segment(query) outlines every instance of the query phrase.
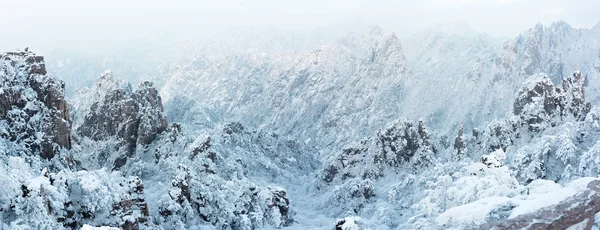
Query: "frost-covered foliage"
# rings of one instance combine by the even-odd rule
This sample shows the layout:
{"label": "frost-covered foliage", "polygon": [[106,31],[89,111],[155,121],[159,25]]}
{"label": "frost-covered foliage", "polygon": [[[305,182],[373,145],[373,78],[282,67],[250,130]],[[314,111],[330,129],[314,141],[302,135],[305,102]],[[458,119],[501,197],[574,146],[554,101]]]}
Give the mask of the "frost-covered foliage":
{"label": "frost-covered foliage", "polygon": [[579,146],[583,144],[582,148],[587,148],[583,138],[588,134],[586,129],[593,128],[588,126],[592,117],[588,115],[591,105],[585,103],[585,98],[583,84],[584,80],[580,72],[575,72],[573,76],[565,79],[562,89],[554,87],[549,78],[545,75],[534,76],[520,89],[514,104],[513,113],[510,117],[502,121],[495,121],[488,124],[482,136],[482,140],[471,142],[473,148],[483,151],[492,151],[496,149],[502,149],[508,152],[512,161],[511,167],[515,170],[520,181],[527,182],[537,179],[568,180],[575,175],[581,175],[576,173],[579,163]]}
{"label": "frost-covered foliage", "polygon": [[[436,226],[432,219],[443,212],[453,207],[477,201],[481,199],[491,199],[495,204],[502,200],[494,200],[494,197],[505,196],[511,197],[519,193],[519,183],[511,174],[511,170],[504,164],[505,154],[502,150],[497,150],[489,155],[485,155],[480,162],[476,162],[462,167],[462,169],[449,175],[441,175],[426,184],[424,192],[426,196],[411,207],[415,209],[415,215],[408,220],[416,227],[432,228]],[[475,215],[470,217],[477,218]]]}
{"label": "frost-covered foliage", "polygon": [[320,176],[325,183],[334,183],[345,180],[349,178],[374,179],[384,176],[386,171],[417,171],[422,168],[432,165],[435,159],[436,149],[429,139],[429,135],[423,122],[419,121],[417,127],[410,121],[406,120],[399,120],[392,123],[386,128],[378,132],[374,138],[364,140],[352,146],[345,148],[341,152],[330,157],[325,164],[324,169]]}
{"label": "frost-covered foliage", "polygon": [[108,172],[103,169],[95,171],[73,171],[68,168],[56,169],[61,168],[61,161],[70,159],[65,157],[64,153],[55,156],[55,161],[51,163],[54,172],[42,167],[43,163],[39,157],[26,159],[21,156],[0,155],[0,180],[4,186],[0,189],[0,218],[7,229],[77,229],[84,223],[117,226],[127,229],[133,229],[147,222],[148,215],[142,181],[136,177],[126,177],[118,172]]}
{"label": "frost-covered foliage", "polygon": [[193,139],[176,125],[163,135],[146,150],[137,152],[133,157],[135,160],[122,167],[129,170],[131,174],[139,175],[146,181],[152,181],[151,192],[157,196],[152,205],[156,210],[151,209],[151,213],[157,216],[156,222],[166,229],[181,228],[192,228],[199,223],[210,224],[222,229],[254,229],[268,226],[275,227],[287,226],[293,223],[290,203],[286,190],[273,186],[261,186],[249,180],[253,179],[262,183],[285,183],[305,177],[316,168],[316,162],[311,154],[299,144],[288,141],[279,140],[274,134],[248,131],[238,123],[227,123],[212,134],[203,134]]}
{"label": "frost-covered foliage", "polygon": [[[414,205],[418,215],[410,219],[414,227],[434,228],[438,226],[460,229],[477,227],[483,224],[514,217],[529,212],[533,212],[543,206],[555,204],[564,199],[575,194],[574,190],[563,190],[556,182],[565,184],[579,177],[586,176],[597,176],[594,152],[594,144],[599,131],[595,110],[585,103],[583,88],[583,79],[579,72],[575,72],[573,76],[565,79],[563,89],[556,89],[546,75],[537,76],[523,85],[516,98],[513,111],[507,119],[489,122],[482,133],[475,131],[471,137],[466,138],[467,148],[472,149],[470,156],[475,159],[481,159],[481,163],[474,163],[464,168],[465,173],[460,174],[454,173],[449,177],[438,178],[431,190],[426,190],[426,197]],[[541,184],[545,184],[544,192],[532,192],[532,188]],[[493,151],[490,155],[482,154],[489,151]],[[439,204],[447,205],[440,209]],[[438,216],[435,222],[432,217]]]}
{"label": "frost-covered foliage", "polygon": [[[423,122],[414,123],[403,119],[392,122],[384,129],[378,131],[374,137],[362,141],[344,149],[340,152],[329,157],[324,163],[323,168],[318,174],[317,189],[321,192],[325,192],[323,208],[329,209],[329,213],[337,217],[348,215],[376,215],[386,224],[394,225],[399,223],[390,219],[393,212],[398,214],[398,210],[388,211],[384,208],[373,213],[373,208],[380,205],[374,202],[385,200],[384,196],[390,197],[391,202],[396,202],[396,199],[401,199],[401,194],[409,189],[391,185],[389,179],[404,180],[406,184],[402,185],[412,184],[414,176],[426,171],[428,167],[434,165],[437,151],[435,147],[430,141],[430,136]],[[389,204],[391,209],[394,204]]]}
{"label": "frost-covered foliage", "polygon": [[[213,226],[219,229],[254,229],[268,226],[277,228],[289,225],[293,222],[289,199],[285,190],[274,186],[260,186],[262,184],[281,183],[307,176],[314,171],[317,164],[311,149],[293,141],[279,138],[277,134],[260,131],[247,130],[238,122],[227,123],[205,133],[189,132],[185,126],[175,123],[163,132],[151,127],[163,127],[162,105],[156,91],[150,84],[142,84],[139,90],[132,91],[118,85],[125,85],[105,74],[100,78],[91,91],[82,94],[77,108],[87,114],[76,126],[78,131],[83,138],[73,150],[75,159],[88,169],[98,169],[106,167],[131,175],[139,176],[146,184],[146,193],[153,198],[148,200],[149,213],[155,225],[165,229],[196,228],[200,226]],[[122,144],[130,135],[136,141],[133,150]],[[118,111],[127,111],[127,104],[133,100],[133,115],[127,112],[119,114]],[[145,130],[143,120],[148,120],[150,136],[140,132]],[[95,103],[86,103],[90,98],[99,98]],[[132,132],[128,132],[127,125],[122,124],[133,124]],[[148,138],[149,142],[139,140],[144,136]],[[256,185],[250,178],[261,183]],[[118,95],[116,99],[110,95]]]}

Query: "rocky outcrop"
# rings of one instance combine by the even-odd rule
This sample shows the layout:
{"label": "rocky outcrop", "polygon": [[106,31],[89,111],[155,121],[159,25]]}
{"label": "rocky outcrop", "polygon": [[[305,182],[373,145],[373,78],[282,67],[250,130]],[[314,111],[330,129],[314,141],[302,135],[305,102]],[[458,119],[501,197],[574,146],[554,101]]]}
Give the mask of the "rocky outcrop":
{"label": "rocky outcrop", "polygon": [[529,80],[519,91],[513,106],[513,114],[519,116],[524,123],[528,125],[530,131],[539,131],[548,125],[554,126],[555,118],[568,116],[572,116],[578,120],[583,120],[592,106],[589,103],[585,104],[584,82],[584,78],[578,70],[573,75],[563,80],[563,85],[562,89],[555,86],[547,75],[543,74],[538,75]]}
{"label": "rocky outcrop", "polygon": [[290,207],[289,208],[290,203],[286,192],[283,188],[273,187],[267,187],[265,191],[260,194],[256,193],[255,195],[256,199],[260,200],[266,207],[265,217],[268,222],[273,226],[280,228],[281,227],[289,226],[292,222],[289,211]]}
{"label": "rocky outcrop", "polygon": [[119,141],[119,148],[125,147],[126,156],[122,156],[115,160],[114,164],[114,168],[119,168],[126,163],[127,157],[133,154],[138,145],[148,145],[161,133],[167,129],[167,120],[163,113],[163,108],[161,98],[151,82],[144,82],[140,84],[136,90],[132,90],[130,86],[113,78],[111,72],[105,72],[98,80],[83,100],[92,102],[79,108],[85,114],[77,128],[77,134],[91,139],[97,141],[106,140],[115,136]]}
{"label": "rocky outcrop", "polygon": [[457,158],[461,158],[464,156],[465,152],[466,145],[465,143],[464,132],[463,127],[460,127],[458,133],[459,134],[455,137],[454,148],[456,151],[456,156]]}
{"label": "rocky outcrop", "polygon": [[480,229],[504,229],[508,230],[517,229],[571,229],[570,227],[576,225],[580,228],[573,229],[591,229],[594,222],[594,217],[596,213],[600,212],[600,181],[596,180],[591,182],[587,185],[587,189],[557,204],[539,210],[535,212],[518,216],[514,218],[496,223],[489,223],[480,227]]}
{"label": "rocky outcrop", "polygon": [[375,179],[383,176],[383,172],[385,168],[401,168],[408,165],[412,170],[417,170],[423,167],[427,167],[433,163],[434,156],[437,151],[435,147],[430,141],[424,122],[420,121],[416,128],[411,121],[406,120],[394,122],[386,128],[379,131],[374,138],[364,140],[350,147],[343,149],[340,153],[333,156],[325,166],[320,178],[327,183],[333,182],[336,177],[342,180],[350,178]]}
{"label": "rocky outcrop", "polygon": [[163,107],[161,98],[156,88],[154,88],[153,83],[147,81],[140,84],[137,89],[134,91],[132,96],[133,100],[137,102],[138,106],[138,110],[137,115],[138,115],[137,144],[146,145],[151,143],[156,137],[159,134],[166,130],[168,123],[166,118],[163,113]]}
{"label": "rocky outcrop", "polygon": [[198,217],[204,221],[213,225],[220,229],[254,229],[269,226],[277,228],[288,226],[293,222],[290,212],[289,201],[285,190],[277,187],[259,187],[241,180],[234,186],[221,186],[232,182],[225,181],[213,174],[184,167],[180,167],[181,173],[172,180],[171,188],[168,193],[170,200],[163,200],[159,207],[159,221],[166,223],[178,223],[187,222],[187,217]]}
{"label": "rocky outcrop", "polygon": [[[57,213],[64,214],[57,217],[58,222],[63,224],[64,228],[77,229],[85,223],[93,221],[106,225],[115,227],[119,227],[124,230],[137,230],[147,228],[149,212],[147,203],[145,198],[143,182],[138,177],[123,177],[117,173],[112,173],[110,179],[117,183],[111,184],[105,180],[99,187],[107,190],[103,193],[92,190],[97,188],[94,188],[81,179],[77,181],[70,178],[65,181],[64,174],[55,175],[58,181],[57,187],[63,186],[69,193],[70,200],[64,204],[64,210],[57,210]],[[85,202],[102,198],[93,196],[104,196],[109,199],[103,200],[99,200],[97,206],[91,206]],[[82,178],[92,175],[101,175],[105,172],[94,172],[87,175],[76,175]],[[74,196],[81,192],[84,196]],[[81,172],[77,174],[89,174],[86,172]],[[113,186],[104,188],[103,187],[108,185]]]}
{"label": "rocky outcrop", "polygon": [[113,206],[113,210],[111,211],[111,215],[117,216],[122,220],[120,227],[124,230],[135,230],[140,229],[140,225],[141,226],[148,221],[149,212],[147,202],[146,204],[145,198],[143,182],[139,178],[135,177],[129,177],[125,182],[128,187],[127,194],[121,196],[121,200]]}
{"label": "rocky outcrop", "polygon": [[579,120],[583,120],[587,114],[591,109],[591,103],[586,102],[585,95],[585,79],[580,71],[575,71],[570,77],[563,79],[564,104],[566,105],[563,114],[569,113]]}
{"label": "rocky outcrop", "polygon": [[376,143],[380,150],[380,154],[376,155],[375,162],[387,163],[388,165],[396,167],[406,163],[410,163],[415,167],[425,166],[431,163],[431,157],[436,151],[434,147],[430,142],[428,133],[423,122],[419,121],[418,126],[416,130],[412,122],[408,121],[403,122],[397,122],[381,131],[377,134]]}
{"label": "rocky outcrop", "polygon": [[0,55],[0,122],[5,124],[6,128],[0,131],[2,136],[20,144],[24,147],[22,151],[39,155],[47,159],[51,158],[62,148],[71,149],[69,108],[64,98],[64,82],[46,74],[44,58],[31,52],[8,52]]}

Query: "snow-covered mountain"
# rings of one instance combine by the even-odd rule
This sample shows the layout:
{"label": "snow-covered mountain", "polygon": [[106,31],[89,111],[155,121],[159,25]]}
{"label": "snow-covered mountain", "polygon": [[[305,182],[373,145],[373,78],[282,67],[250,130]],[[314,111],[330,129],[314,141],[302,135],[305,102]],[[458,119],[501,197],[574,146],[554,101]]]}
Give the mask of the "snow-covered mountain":
{"label": "snow-covered mountain", "polygon": [[[204,69],[182,68],[173,74],[160,91],[164,95],[168,118],[178,122],[195,124],[201,127],[209,127],[213,124],[228,120],[239,121],[250,126],[263,128],[313,144],[325,147],[343,142],[358,136],[364,136],[383,125],[396,114],[400,113],[400,107],[409,84],[413,84],[414,79],[406,63],[399,40],[394,34],[382,34],[367,48],[365,53],[354,51],[363,49],[339,44],[321,46],[314,50],[306,52],[280,53],[275,55],[263,54],[248,54],[231,56]],[[356,44],[366,39],[352,37],[341,41],[347,44]]]}
{"label": "snow-covered mountain", "polygon": [[[243,229],[269,227],[279,228],[293,224],[293,219],[286,190],[275,185],[281,183],[292,186],[315,170],[318,164],[314,156],[314,150],[292,140],[281,138],[272,133],[249,130],[238,123],[223,124],[213,131],[196,136],[175,122],[168,128],[159,94],[150,82],[143,82],[135,90],[127,83],[113,78],[110,72],[104,73],[92,87],[74,101],[74,106],[68,106],[64,99],[64,82],[46,74],[43,58],[30,52],[2,54],[2,133],[1,178],[3,185],[0,202],[0,225],[4,229],[78,229],[85,224],[116,226],[125,229],[201,229],[217,227],[221,229]],[[72,123],[67,108],[74,109]]]}
{"label": "snow-covered mountain", "polygon": [[[539,73],[547,73],[555,84],[562,84],[563,77],[569,76],[572,71],[579,70],[586,76],[586,87],[590,92],[596,92],[597,71],[596,67],[600,49],[597,39],[598,29],[576,29],[563,22],[557,22],[547,26],[539,24],[513,39],[506,41],[501,47],[497,47],[495,40],[484,34],[477,34],[461,25],[451,24],[441,28],[439,26],[418,34],[404,42],[410,65],[422,84],[417,86],[409,100],[421,100],[423,103],[408,103],[409,107],[404,109],[407,117],[415,119],[422,118],[443,133],[455,129],[461,124],[466,127],[472,128],[485,121],[502,117],[512,105],[512,99],[521,83],[530,76]],[[587,98],[593,102],[597,101],[595,93]],[[457,27],[461,29],[451,29]]]}
{"label": "snow-covered mountain", "polygon": [[[313,134],[329,139],[336,135],[322,135],[331,126],[345,135],[332,140],[321,141],[318,145],[327,147],[331,145],[339,147],[365,137],[392,120],[398,114],[414,120],[422,119],[440,132],[453,132],[461,125],[467,128],[473,128],[486,121],[503,117],[512,105],[512,99],[523,80],[535,73],[546,72],[556,84],[575,70],[581,70],[587,78],[586,85],[589,91],[596,91],[597,68],[599,51],[596,40],[597,29],[575,29],[561,21],[546,27],[539,25],[513,39],[500,44],[497,39],[476,32],[463,23],[454,23],[435,26],[398,44],[379,27],[373,26],[351,32],[339,37],[334,43],[307,51],[285,52],[272,54],[262,53],[234,55],[196,69],[192,63],[181,65],[169,74],[170,78],[161,89],[168,108],[172,102],[180,109],[184,105],[200,104],[200,108],[170,115],[176,120],[187,119],[202,126],[209,126],[213,119],[237,120],[258,127],[264,127],[308,141],[315,141]],[[336,95],[326,107],[286,102],[282,95],[287,95],[291,98],[308,98],[314,103],[319,103],[320,99],[309,94],[310,89],[305,89],[301,77],[311,77],[313,88],[327,89],[336,87],[344,90],[326,95]],[[332,110],[332,104],[336,106],[335,111],[321,113],[325,119],[298,113],[304,109],[317,110]],[[367,107],[362,114],[349,117],[360,117],[361,121],[347,121],[354,118],[341,119],[351,110],[357,111]],[[196,89],[206,93],[196,99],[185,96],[194,93]],[[290,114],[294,114],[304,121],[310,120],[309,124],[297,124]],[[376,56],[389,57],[389,63],[377,63]],[[233,89],[238,96],[223,92],[213,94],[214,90],[223,91]],[[272,98],[261,98],[257,95],[277,95]],[[269,112],[260,111],[254,108],[268,108]],[[327,122],[327,125],[315,126],[320,122]],[[328,118],[327,113],[337,113]],[[286,114],[283,120],[279,114]],[[340,125],[339,120],[348,123]],[[595,95],[589,100],[596,101]]]}
{"label": "snow-covered mountain", "polygon": [[[208,39],[208,43],[184,41],[177,47],[164,46],[135,50],[103,63],[95,59],[71,59],[67,53],[57,60],[45,59],[28,51],[0,54],[0,182],[0,229],[78,229],[88,225],[140,229],[459,229],[498,226],[532,220],[537,215],[562,217],[541,220],[535,226],[569,226],[581,223],[600,226],[598,219],[590,219],[600,207],[591,200],[592,208],[577,212],[580,197],[597,198],[599,168],[600,112],[597,108],[600,71],[600,25],[590,29],[576,29],[561,21],[547,26],[539,25],[501,44],[494,38],[476,32],[463,23],[438,25],[405,40],[374,25],[342,34],[300,35],[271,30],[227,32],[228,39]],[[66,100],[65,91],[79,74],[85,75]],[[113,65],[117,71],[95,72]]]}

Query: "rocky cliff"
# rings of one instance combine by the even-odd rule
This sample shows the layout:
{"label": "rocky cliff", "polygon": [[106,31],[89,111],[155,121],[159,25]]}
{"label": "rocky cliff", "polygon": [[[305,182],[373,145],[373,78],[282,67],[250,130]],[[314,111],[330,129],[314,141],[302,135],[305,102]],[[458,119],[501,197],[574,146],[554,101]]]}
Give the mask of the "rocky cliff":
{"label": "rocky cliff", "polygon": [[100,141],[107,140],[114,137],[118,139],[116,149],[123,149],[124,155],[120,156],[114,160],[113,167],[118,169],[126,163],[128,158],[133,154],[138,146],[144,146],[149,144],[161,133],[167,129],[167,120],[163,113],[163,109],[161,97],[151,82],[144,82],[139,85],[137,89],[132,90],[130,85],[113,78],[111,72],[105,72],[97,81],[91,89],[85,91],[80,98],[80,103],[75,103],[81,110],[82,117],[76,120],[76,131],[78,135],[85,138],[89,138],[95,141]]}
{"label": "rocky cliff", "polygon": [[6,124],[6,128],[0,131],[3,137],[8,138],[18,144],[22,145],[26,149],[19,149],[18,152],[28,152],[39,155],[43,158],[50,159],[62,148],[71,149],[71,140],[70,133],[71,125],[68,106],[64,98],[64,82],[46,74],[44,58],[31,52],[8,52],[0,55],[0,120]]}

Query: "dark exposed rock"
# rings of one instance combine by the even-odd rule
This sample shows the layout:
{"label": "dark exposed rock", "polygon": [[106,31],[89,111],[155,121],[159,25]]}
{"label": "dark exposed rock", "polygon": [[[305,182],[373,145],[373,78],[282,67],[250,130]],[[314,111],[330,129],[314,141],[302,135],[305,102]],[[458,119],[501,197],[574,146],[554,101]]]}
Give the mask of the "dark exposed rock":
{"label": "dark exposed rock", "polygon": [[138,129],[137,144],[145,145],[149,144],[155,139],[157,135],[166,130],[168,123],[166,118],[163,113],[163,107],[161,98],[157,90],[156,90],[151,82],[145,81],[138,86],[138,89],[133,92],[132,98],[137,102],[139,109],[137,113],[138,117]]}
{"label": "dark exposed rock", "polygon": [[[561,99],[559,90],[555,89],[553,84],[549,77],[544,75],[530,82],[521,88],[515,101],[513,107],[513,113],[520,116],[523,121],[528,124],[531,131],[540,131],[538,125],[547,120],[551,117],[557,115],[560,109],[561,103]],[[534,106],[538,104],[542,106]]]}
{"label": "dark exposed rock", "polygon": [[[0,120],[6,120],[9,126],[8,133],[0,134],[14,141],[23,143],[29,147],[30,152],[37,153],[43,158],[50,159],[62,148],[71,149],[70,131],[71,125],[68,106],[64,98],[64,82],[53,77],[47,76],[43,57],[30,52],[8,52],[0,55]],[[36,136],[40,131],[44,136]]]}
{"label": "dark exposed rock", "polygon": [[528,125],[529,130],[537,132],[544,128],[544,125],[554,125],[554,121],[556,117],[572,116],[579,120],[584,119],[590,109],[591,105],[585,103],[584,79],[580,72],[576,70],[571,77],[563,79],[563,84],[562,88],[556,88],[548,76],[543,74],[535,77],[524,85],[519,91],[513,106],[513,114],[519,116],[524,124]]}
{"label": "dark exposed rock", "polygon": [[589,111],[591,104],[585,102],[585,89],[584,84],[585,80],[580,71],[576,71],[570,77],[563,79],[563,88],[565,100],[564,102],[567,111],[564,111],[564,113],[568,112],[579,120],[583,120]]}
{"label": "dark exposed rock", "polygon": [[472,134],[474,139],[478,139],[479,137],[479,132],[477,128],[475,128],[472,130]]}
{"label": "dark exposed rock", "polygon": [[[409,121],[396,123],[381,131],[377,135],[376,142],[381,152],[377,157],[376,162],[379,161],[385,162],[391,166],[397,167],[412,160],[416,153],[423,148],[428,148],[435,152],[435,150],[429,141],[427,132],[426,132],[422,121],[419,122],[419,126],[417,130],[415,130],[413,124]],[[427,162],[423,162],[422,163],[427,164]]]}
{"label": "dark exposed rock", "polygon": [[[207,137],[204,141],[200,143],[194,148],[190,157],[192,160],[200,153],[204,153],[208,151],[211,146],[210,140],[211,141],[210,137]],[[214,152],[208,152],[208,158],[212,160],[214,163],[216,157]]]}
{"label": "dark exposed rock", "polygon": [[345,230],[341,227],[345,224],[346,220],[345,219],[341,219],[336,222],[335,230]]}
{"label": "dark exposed rock", "polygon": [[[144,192],[144,188],[142,182],[139,178],[135,177],[130,177],[125,183],[129,188],[128,195],[121,199],[118,203],[114,205],[113,209],[111,212],[112,215],[119,216],[119,218],[123,220],[121,227],[124,230],[135,230],[140,229],[140,224],[147,222],[147,218],[149,215],[148,207],[145,199]],[[135,218],[125,218],[129,216],[135,216]]]}
{"label": "dark exposed rock", "polygon": [[96,141],[104,140],[114,137],[118,138],[120,147],[125,147],[127,151],[127,155],[118,157],[119,162],[115,161],[113,167],[117,169],[126,164],[127,158],[134,152],[138,145],[149,145],[156,137],[156,136],[166,130],[168,125],[167,120],[163,113],[163,108],[161,98],[157,91],[150,82],[144,82],[133,92],[128,85],[123,86],[118,80],[112,78],[111,74],[107,72],[100,77],[92,89],[96,94],[91,96],[100,98],[88,98],[93,101],[89,108],[79,108],[86,112],[82,122],[77,128],[77,133],[82,136],[90,138]]}
{"label": "dark exposed rock", "polygon": [[169,137],[171,141],[171,142],[175,142],[177,139],[181,134],[181,125],[178,123],[172,123],[169,132]]}
{"label": "dark exposed rock", "polygon": [[[271,187],[267,187],[268,195],[265,200],[266,201],[266,205],[269,209],[274,210],[279,213],[279,220],[276,221],[280,223],[278,227],[282,227],[289,226],[291,223],[289,215],[289,205],[290,203],[287,197],[286,191],[280,188]],[[277,218],[277,216],[271,216],[267,218]]]}
{"label": "dark exposed rock", "polygon": [[466,147],[465,143],[464,132],[462,127],[460,127],[458,133],[459,134],[455,137],[454,148],[457,152],[457,157],[460,158],[465,154],[465,147]]}
{"label": "dark exposed rock", "polygon": [[324,170],[323,177],[323,181],[327,183],[331,183],[334,179],[338,172],[338,168],[333,165],[328,165]]}
{"label": "dark exposed rock", "polygon": [[227,123],[223,129],[223,132],[226,134],[231,135],[236,134],[240,134],[244,132],[244,128],[242,124],[238,122],[230,122],[232,123]]}

